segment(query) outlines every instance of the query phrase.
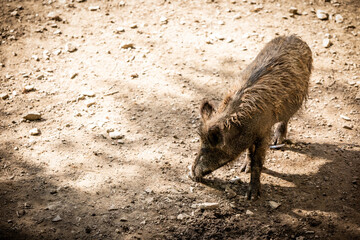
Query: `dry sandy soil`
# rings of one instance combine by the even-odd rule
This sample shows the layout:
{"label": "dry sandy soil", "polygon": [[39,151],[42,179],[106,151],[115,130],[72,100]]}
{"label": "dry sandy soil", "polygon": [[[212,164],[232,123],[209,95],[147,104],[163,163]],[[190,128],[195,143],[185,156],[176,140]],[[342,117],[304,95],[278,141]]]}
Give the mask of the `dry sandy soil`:
{"label": "dry sandy soil", "polygon": [[[113,0],[101,1],[57,0],[35,1],[0,0],[0,27],[0,135],[0,239],[297,239],[360,239],[360,119],[360,2],[356,0],[306,1],[247,1],[239,0],[159,1],[131,0],[122,2]],[[239,73],[250,63],[265,44],[277,35],[299,34],[313,50],[314,66],[307,103],[291,120],[288,138],[292,141],[281,149],[268,151],[262,177],[262,197],[256,201],[247,201],[244,196],[249,182],[249,174],[239,172],[241,161],[215,171],[205,184],[194,183],[187,176],[187,166],[193,162],[200,144],[196,132],[199,121],[199,105],[204,97],[218,103],[238,78]],[[41,119],[34,121],[24,120],[22,116],[32,112],[41,112]],[[320,20],[316,15],[317,10],[326,10],[330,19]],[[213,209],[201,209],[203,203],[218,203]],[[297,7],[298,14],[291,15],[289,7]],[[332,46],[323,47],[323,41],[329,38]],[[30,130],[39,128],[39,135],[31,135]],[[109,133],[118,134],[120,139],[112,139]]]}

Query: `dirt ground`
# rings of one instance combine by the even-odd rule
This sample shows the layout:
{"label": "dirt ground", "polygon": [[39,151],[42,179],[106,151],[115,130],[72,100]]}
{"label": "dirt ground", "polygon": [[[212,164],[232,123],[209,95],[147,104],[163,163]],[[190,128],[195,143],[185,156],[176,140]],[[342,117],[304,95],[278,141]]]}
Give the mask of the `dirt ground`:
{"label": "dirt ground", "polygon": [[[306,1],[247,1],[242,0],[156,1],[144,0],[114,1],[49,0],[39,1],[0,0],[0,95],[0,239],[297,239],[360,239],[360,117],[360,2],[356,0]],[[219,102],[244,68],[252,61],[265,44],[276,36],[296,34],[308,43],[313,52],[314,66],[307,102],[291,121],[288,137],[292,142],[279,150],[268,150],[262,177],[262,197],[256,201],[248,201],[244,198],[250,175],[239,171],[241,161],[219,169],[209,176],[205,184],[195,183],[187,177],[187,166],[193,162],[200,144],[196,131],[199,123],[199,105],[204,98]],[[24,115],[36,112],[41,114],[40,120],[24,120]],[[324,9],[329,18],[321,21],[315,13]],[[217,203],[212,209],[202,209],[205,203]]]}

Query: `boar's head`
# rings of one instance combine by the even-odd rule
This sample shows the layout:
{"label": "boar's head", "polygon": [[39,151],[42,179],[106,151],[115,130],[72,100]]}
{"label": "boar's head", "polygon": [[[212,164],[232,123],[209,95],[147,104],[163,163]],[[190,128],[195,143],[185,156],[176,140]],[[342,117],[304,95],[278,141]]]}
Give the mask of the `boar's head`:
{"label": "boar's head", "polygon": [[241,142],[242,138],[242,134],[240,134],[241,128],[239,127],[226,127],[224,123],[225,113],[223,112],[216,112],[215,108],[208,101],[204,101],[201,106],[200,110],[201,118],[201,124],[198,132],[201,140],[201,146],[197,156],[191,168],[190,177],[195,181],[201,181],[202,177],[210,173],[238,157],[238,156],[244,149]]}

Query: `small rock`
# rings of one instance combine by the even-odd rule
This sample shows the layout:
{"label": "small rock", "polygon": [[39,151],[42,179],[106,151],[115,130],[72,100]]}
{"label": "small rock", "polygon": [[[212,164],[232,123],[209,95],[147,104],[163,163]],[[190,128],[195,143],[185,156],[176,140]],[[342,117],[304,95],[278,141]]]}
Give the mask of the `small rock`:
{"label": "small rock", "polygon": [[77,48],[74,44],[70,43],[67,43],[65,46],[65,51],[70,52],[71,53],[76,51],[77,49]]}
{"label": "small rock", "polygon": [[126,31],[125,30],[123,27],[119,27],[115,29],[117,30],[113,31],[118,34]]}
{"label": "small rock", "polygon": [[27,93],[33,91],[35,91],[36,90],[34,86],[32,85],[28,85],[24,87],[23,92],[23,93]]}
{"label": "small rock", "polygon": [[120,1],[118,5],[121,7],[124,7],[125,6],[125,2],[124,1]]}
{"label": "small rock", "polygon": [[58,214],[56,217],[52,219],[52,222],[58,222],[62,220],[62,219]]}
{"label": "small rock", "polygon": [[289,12],[290,13],[296,15],[294,14],[298,14],[298,9],[294,7],[290,7]]}
{"label": "small rock", "polygon": [[232,18],[236,19],[240,19],[242,17],[241,14],[237,14]]}
{"label": "small rock", "polygon": [[74,79],[77,75],[78,77],[78,72],[74,72],[70,74],[70,79]]}
{"label": "small rock", "polygon": [[59,30],[56,30],[52,33],[55,35],[61,35],[62,34],[61,30],[57,29]]}
{"label": "small rock", "polygon": [[192,204],[191,208],[192,207],[193,208],[197,208],[206,210],[210,210],[219,208],[220,204],[219,206],[219,203],[201,203],[197,204]]}
{"label": "small rock", "polygon": [[331,39],[326,38],[324,39],[323,40],[322,44],[324,48],[329,48],[332,44],[333,43],[329,40]]}
{"label": "small rock", "polygon": [[39,75],[35,77],[37,78],[35,79],[40,80],[42,80],[46,77],[42,74]]}
{"label": "small rock", "polygon": [[317,10],[316,13],[317,18],[321,20],[327,20],[329,18],[329,14],[323,10]]}
{"label": "small rock", "polygon": [[160,19],[160,23],[163,24],[167,24],[168,23],[168,19],[164,16],[163,15]]}
{"label": "small rock", "polygon": [[264,8],[263,7],[262,5],[257,5],[259,6],[255,6],[251,11],[251,12],[255,12],[255,13],[260,11]]}
{"label": "small rock", "polygon": [[43,53],[43,57],[45,60],[49,60],[50,56],[50,52],[48,50],[44,50]]}
{"label": "small rock", "polygon": [[132,73],[134,74],[131,74],[131,78],[138,78],[140,76],[136,73]]}
{"label": "small rock", "polygon": [[53,54],[57,56],[61,54],[62,50],[61,49],[57,49],[55,50],[54,50]]}
{"label": "small rock", "polygon": [[281,204],[274,201],[269,201],[269,206],[273,209],[277,209],[280,205],[281,207]]}
{"label": "small rock", "polygon": [[350,119],[349,117],[344,115],[340,115],[341,118],[347,121],[351,121],[351,117]]}
{"label": "small rock", "polygon": [[59,16],[60,15],[54,12],[50,12],[47,16],[47,18],[51,19],[49,20],[62,21],[61,17]]}
{"label": "small rock", "polygon": [[10,15],[13,16],[19,16],[19,15],[18,11],[15,10],[11,12]]}
{"label": "small rock", "polygon": [[95,97],[95,93],[92,91],[86,91],[81,94],[88,97]]}
{"label": "small rock", "polygon": [[119,209],[119,208],[114,205],[111,205],[108,210],[109,211],[115,211]]}
{"label": "small rock", "polygon": [[135,48],[133,43],[123,43],[120,47],[123,49]]}
{"label": "small rock", "polygon": [[360,100],[360,91],[358,91],[356,97],[355,95],[355,100]]}
{"label": "small rock", "polygon": [[30,135],[35,136],[41,135],[40,134],[40,130],[38,128],[34,128],[29,131]]}
{"label": "small rock", "polygon": [[40,58],[36,55],[32,55],[32,59],[34,59],[36,61],[40,61]]}
{"label": "small rock", "polygon": [[350,130],[354,129],[353,128],[353,126],[351,125],[343,125],[343,128]]}
{"label": "small rock", "polygon": [[138,27],[137,24],[133,24],[131,25],[130,26],[131,29],[136,29]]}
{"label": "small rock", "polygon": [[179,214],[177,217],[178,220],[183,220],[189,216],[185,214]]}
{"label": "small rock", "polygon": [[4,100],[5,100],[10,97],[9,96],[7,93],[2,93],[4,94],[0,94],[0,98]]}
{"label": "small rock", "polygon": [[88,107],[92,107],[91,106],[96,104],[95,100],[90,100],[86,102],[86,106]]}
{"label": "small rock", "polygon": [[91,11],[96,11],[100,10],[100,6],[90,6],[88,9]]}
{"label": "small rock", "polygon": [[343,19],[344,20],[342,16],[343,15],[337,14],[335,16],[335,22],[338,23],[343,23]]}
{"label": "small rock", "polygon": [[248,210],[246,210],[245,214],[248,215],[253,215],[254,213],[252,211]]}
{"label": "small rock", "polygon": [[109,137],[113,139],[120,139],[124,138],[124,135],[122,134],[118,131],[112,131],[114,132],[109,132]]}
{"label": "small rock", "polygon": [[33,113],[28,113],[22,117],[26,120],[28,120],[32,121],[41,119],[41,114],[36,112],[31,112]]}

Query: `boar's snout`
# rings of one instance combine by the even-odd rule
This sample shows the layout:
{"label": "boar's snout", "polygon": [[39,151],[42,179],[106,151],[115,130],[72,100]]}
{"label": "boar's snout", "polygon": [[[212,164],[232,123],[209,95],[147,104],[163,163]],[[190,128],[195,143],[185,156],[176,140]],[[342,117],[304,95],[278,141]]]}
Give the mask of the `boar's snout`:
{"label": "boar's snout", "polygon": [[191,166],[190,167],[189,177],[194,181],[198,182],[202,182],[201,181],[205,175],[211,172],[212,171],[204,171],[205,169],[203,165],[203,156],[198,156],[195,161],[195,163]]}

